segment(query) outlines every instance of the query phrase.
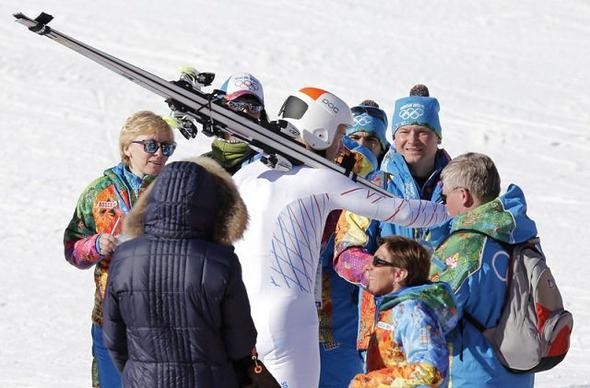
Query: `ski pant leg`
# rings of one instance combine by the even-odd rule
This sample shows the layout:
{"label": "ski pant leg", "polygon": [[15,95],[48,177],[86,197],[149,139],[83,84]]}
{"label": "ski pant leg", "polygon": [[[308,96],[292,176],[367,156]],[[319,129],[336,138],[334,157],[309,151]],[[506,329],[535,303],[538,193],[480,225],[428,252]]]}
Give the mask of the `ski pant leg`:
{"label": "ski pant leg", "polygon": [[102,329],[93,323],[91,331],[93,343],[92,348],[93,356],[97,363],[99,384],[100,388],[121,388],[121,380],[120,375],[113,363],[107,348],[104,346],[102,338]]}
{"label": "ski pant leg", "polygon": [[263,355],[262,360],[282,387],[289,388],[299,388],[318,387],[320,374],[320,363],[319,350],[317,346],[318,337],[318,329],[316,325],[311,327],[299,327],[296,332],[287,333],[283,336],[273,338],[273,343],[274,347],[272,351]]}
{"label": "ski pant leg", "polygon": [[285,297],[275,296],[267,297],[262,296],[255,302],[252,313],[258,333],[258,338],[256,347],[260,358],[282,387],[287,388],[318,388],[320,372],[320,359],[318,346],[319,338],[319,326],[316,307],[312,297],[308,296],[293,296]]}

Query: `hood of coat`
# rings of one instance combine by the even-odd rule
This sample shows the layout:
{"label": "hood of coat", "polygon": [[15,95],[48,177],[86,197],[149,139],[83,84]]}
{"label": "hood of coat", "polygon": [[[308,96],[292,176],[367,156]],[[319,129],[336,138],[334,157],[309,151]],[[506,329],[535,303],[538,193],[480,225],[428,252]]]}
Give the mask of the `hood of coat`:
{"label": "hood of coat", "polygon": [[443,282],[434,282],[420,285],[403,288],[378,299],[377,303],[379,311],[387,310],[406,300],[415,299],[420,300],[426,304],[436,316],[440,324],[444,334],[449,333],[458,324],[458,312],[454,294],[448,284]]}
{"label": "hood of coat", "polygon": [[125,221],[124,233],[131,238],[146,234],[167,238],[200,239],[211,241],[225,245],[230,245],[241,237],[247,225],[248,216],[246,207],[230,175],[214,160],[204,157],[199,157],[194,160],[174,162],[167,164],[159,175],[142,196]]}
{"label": "hood of coat", "polygon": [[527,206],[524,194],[517,185],[511,184],[508,188],[505,194],[468,212],[456,216],[452,221],[452,227],[451,232],[466,230],[473,230],[491,237],[496,240],[509,244],[521,243],[536,236],[537,230],[535,222],[527,216]]}

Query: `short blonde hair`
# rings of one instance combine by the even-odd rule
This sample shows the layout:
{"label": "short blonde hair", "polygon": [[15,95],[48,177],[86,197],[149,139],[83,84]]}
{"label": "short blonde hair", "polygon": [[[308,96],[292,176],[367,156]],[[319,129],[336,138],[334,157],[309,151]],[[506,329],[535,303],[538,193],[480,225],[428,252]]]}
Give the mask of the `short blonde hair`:
{"label": "short blonde hair", "polygon": [[127,118],[121,130],[119,138],[119,149],[122,162],[128,166],[129,164],[129,158],[124,151],[136,137],[142,135],[165,134],[174,142],[174,134],[172,129],[162,117],[150,111],[139,111]]}

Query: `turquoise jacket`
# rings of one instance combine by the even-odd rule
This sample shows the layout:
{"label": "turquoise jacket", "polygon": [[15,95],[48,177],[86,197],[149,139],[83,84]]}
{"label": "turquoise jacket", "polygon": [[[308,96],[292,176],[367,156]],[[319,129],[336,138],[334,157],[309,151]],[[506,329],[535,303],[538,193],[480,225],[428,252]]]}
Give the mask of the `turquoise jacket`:
{"label": "turquoise jacket", "polygon": [[[440,179],[440,173],[450,160],[448,153],[442,148],[436,154],[434,170],[422,187],[419,187],[411,173],[407,164],[402,155],[396,152],[391,148],[384,158],[381,166],[381,170],[389,175],[390,178],[387,183],[387,191],[396,196],[408,199],[420,199],[429,200],[435,202],[441,202],[442,186]],[[449,223],[437,227],[431,228],[409,228],[394,224],[381,222],[379,226],[381,237],[396,235],[418,240],[422,242],[428,241],[431,247],[436,247],[448,234]]]}
{"label": "turquoise jacket", "polygon": [[[435,281],[447,281],[455,292],[460,316],[466,310],[487,328],[496,326],[500,318],[506,295],[509,255],[500,243],[514,244],[523,242],[537,235],[536,225],[526,214],[527,207],[523,192],[517,185],[510,185],[504,195],[463,214],[456,216],[452,221],[451,234],[435,251],[431,267],[431,279]],[[451,344],[450,387],[532,387],[534,381],[533,374],[513,374],[503,367],[496,357],[493,349],[477,328],[462,319],[460,324],[447,337]]]}

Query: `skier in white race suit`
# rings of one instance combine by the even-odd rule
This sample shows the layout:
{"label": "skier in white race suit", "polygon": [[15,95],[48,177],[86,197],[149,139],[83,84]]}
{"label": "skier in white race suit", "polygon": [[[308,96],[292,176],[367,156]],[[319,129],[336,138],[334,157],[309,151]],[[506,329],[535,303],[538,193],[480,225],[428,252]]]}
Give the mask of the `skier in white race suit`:
{"label": "skier in white race suit", "polygon": [[[318,319],[315,301],[321,299],[321,284],[316,284],[322,234],[327,216],[333,209],[346,209],[369,218],[415,227],[426,227],[441,223],[447,219],[445,206],[431,202],[388,197],[371,190],[330,169],[299,165],[287,172],[272,169],[259,160],[245,166],[233,176],[251,217],[243,239],[236,244],[236,252],[242,265],[244,282],[248,292],[253,317],[258,333],[257,350],[260,358],[283,388],[312,388],[318,386],[320,373],[320,358],[318,346]],[[335,95],[317,88],[305,88],[288,97],[279,114],[298,128],[301,134],[300,142],[332,161],[341,147],[341,140],[346,127],[352,123],[352,116],[348,105]]]}

